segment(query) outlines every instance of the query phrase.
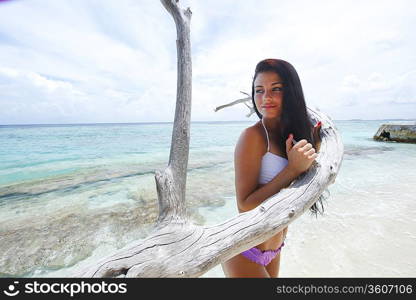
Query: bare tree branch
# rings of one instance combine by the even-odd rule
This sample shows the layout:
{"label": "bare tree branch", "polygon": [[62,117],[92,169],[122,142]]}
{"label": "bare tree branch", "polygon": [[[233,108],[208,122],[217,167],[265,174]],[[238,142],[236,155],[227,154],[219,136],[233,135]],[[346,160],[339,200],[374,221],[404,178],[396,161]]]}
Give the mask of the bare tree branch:
{"label": "bare tree branch", "polygon": [[227,104],[222,105],[215,108],[214,110],[215,112],[226,107],[232,106],[240,103],[245,103],[247,106],[246,102],[251,100],[251,98],[241,98],[243,99],[238,99],[234,101]]}
{"label": "bare tree branch", "polygon": [[254,106],[247,104],[251,102],[251,97],[249,94],[242,91],[239,91],[242,93],[248,96],[248,97],[236,100],[227,104],[216,107],[214,110],[216,112],[221,109],[235,105],[241,103],[245,104],[248,109],[249,107],[249,112],[246,116],[246,117],[250,117],[255,111],[253,107]]}
{"label": "bare tree branch", "polygon": [[163,172],[157,170],[155,174],[159,203],[159,212],[158,226],[164,226],[172,222],[182,223],[187,221],[186,216],[185,194],[186,186],[186,176],[189,153],[190,131],[190,121],[192,90],[192,71],[190,37],[190,21],[192,13],[190,9],[184,10],[179,7],[177,1],[167,0],[160,0],[166,9],[172,16],[175,22],[177,31],[177,58],[178,63],[177,92],[176,105],[169,161],[168,166]]}

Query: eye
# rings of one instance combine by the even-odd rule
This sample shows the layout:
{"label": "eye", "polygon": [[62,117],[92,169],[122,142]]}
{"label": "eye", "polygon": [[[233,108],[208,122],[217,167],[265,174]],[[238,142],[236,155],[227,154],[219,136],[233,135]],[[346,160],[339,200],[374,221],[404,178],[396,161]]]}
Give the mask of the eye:
{"label": "eye", "polygon": [[272,91],[282,91],[283,89],[284,88],[277,87],[272,89],[274,90]]}
{"label": "eye", "polygon": [[256,93],[258,93],[262,92],[262,90],[256,90]]}

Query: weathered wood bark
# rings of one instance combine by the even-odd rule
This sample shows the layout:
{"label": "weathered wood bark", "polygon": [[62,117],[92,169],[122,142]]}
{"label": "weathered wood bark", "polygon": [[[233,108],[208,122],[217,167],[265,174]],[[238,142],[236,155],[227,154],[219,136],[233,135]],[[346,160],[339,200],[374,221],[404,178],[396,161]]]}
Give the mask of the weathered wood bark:
{"label": "weathered wood bark", "polygon": [[192,13],[190,9],[184,10],[177,6],[177,1],[160,0],[166,9],[172,16],[175,21],[178,39],[177,40],[177,66],[178,70],[177,85],[177,97],[169,161],[168,166],[163,172],[157,171],[155,175],[159,202],[159,212],[158,226],[161,227],[171,223],[181,223],[186,222],[185,189],[186,189],[186,176],[189,153],[190,131],[191,98],[192,86],[192,71],[191,58],[190,35],[190,21]]}
{"label": "weathered wood bark", "polygon": [[250,117],[255,111],[253,107],[254,106],[247,104],[251,102],[251,97],[249,94],[239,91],[242,93],[248,96],[248,97],[240,99],[235,100],[229,103],[217,107],[213,110],[216,112],[221,109],[235,105],[241,103],[245,104],[248,109],[249,107],[249,112],[246,116],[246,117]]}
{"label": "weathered wood bark", "polygon": [[75,277],[198,277],[216,265],[264,241],[283,229],[306,211],[315,203],[324,190],[334,181],[342,162],[343,146],[339,135],[331,119],[322,113],[309,109],[310,117],[315,124],[318,119],[324,122],[321,131],[322,141],[319,154],[313,166],[287,188],[267,199],[259,206],[251,211],[240,214],[220,224],[212,226],[197,226],[187,221],[185,209],[185,181],[189,147],[189,130],[191,98],[191,69],[189,42],[189,24],[191,13],[189,9],[182,11],[173,0],[160,0],[174,18],[177,27],[178,39],[178,81],[177,102],[169,165],[164,172],[156,172],[156,179],[160,208],[160,217],[154,231],[150,236],[103,259],[94,265],[74,274]]}

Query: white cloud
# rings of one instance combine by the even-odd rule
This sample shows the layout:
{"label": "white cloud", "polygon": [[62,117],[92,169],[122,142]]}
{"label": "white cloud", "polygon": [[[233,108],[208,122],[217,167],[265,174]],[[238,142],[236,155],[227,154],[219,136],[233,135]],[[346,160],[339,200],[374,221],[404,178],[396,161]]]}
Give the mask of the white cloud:
{"label": "white cloud", "polygon": [[[246,120],[247,108],[241,105],[214,112],[215,107],[242,97],[241,91],[249,92],[254,68],[259,60],[269,57],[281,58],[293,63],[300,76],[308,105],[330,113],[333,119],[364,118],[411,118],[416,109],[414,84],[416,65],[414,58],[416,44],[412,31],[415,25],[415,3],[411,1],[362,1],[353,5],[348,1],[284,1],[264,0],[226,1],[214,0],[208,1],[188,0],[179,2],[183,8],[190,6],[192,11],[191,32],[193,67],[193,89],[192,120]],[[90,0],[56,1],[34,0],[5,2],[0,5],[0,124],[16,123],[173,121],[176,95],[176,31],[173,19],[159,1],[149,0],[98,1]]]}

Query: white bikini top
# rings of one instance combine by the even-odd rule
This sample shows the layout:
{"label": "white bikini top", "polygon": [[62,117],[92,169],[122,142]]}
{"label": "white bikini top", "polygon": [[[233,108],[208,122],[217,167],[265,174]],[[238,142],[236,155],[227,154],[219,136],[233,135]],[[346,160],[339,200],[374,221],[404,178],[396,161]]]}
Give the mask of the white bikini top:
{"label": "white bikini top", "polygon": [[261,119],[264,129],[266,133],[267,141],[267,152],[263,155],[262,159],[260,172],[258,184],[265,184],[272,180],[273,178],[285,168],[288,163],[287,159],[283,157],[270,152],[269,149],[269,139],[267,130],[264,124],[263,119]]}

